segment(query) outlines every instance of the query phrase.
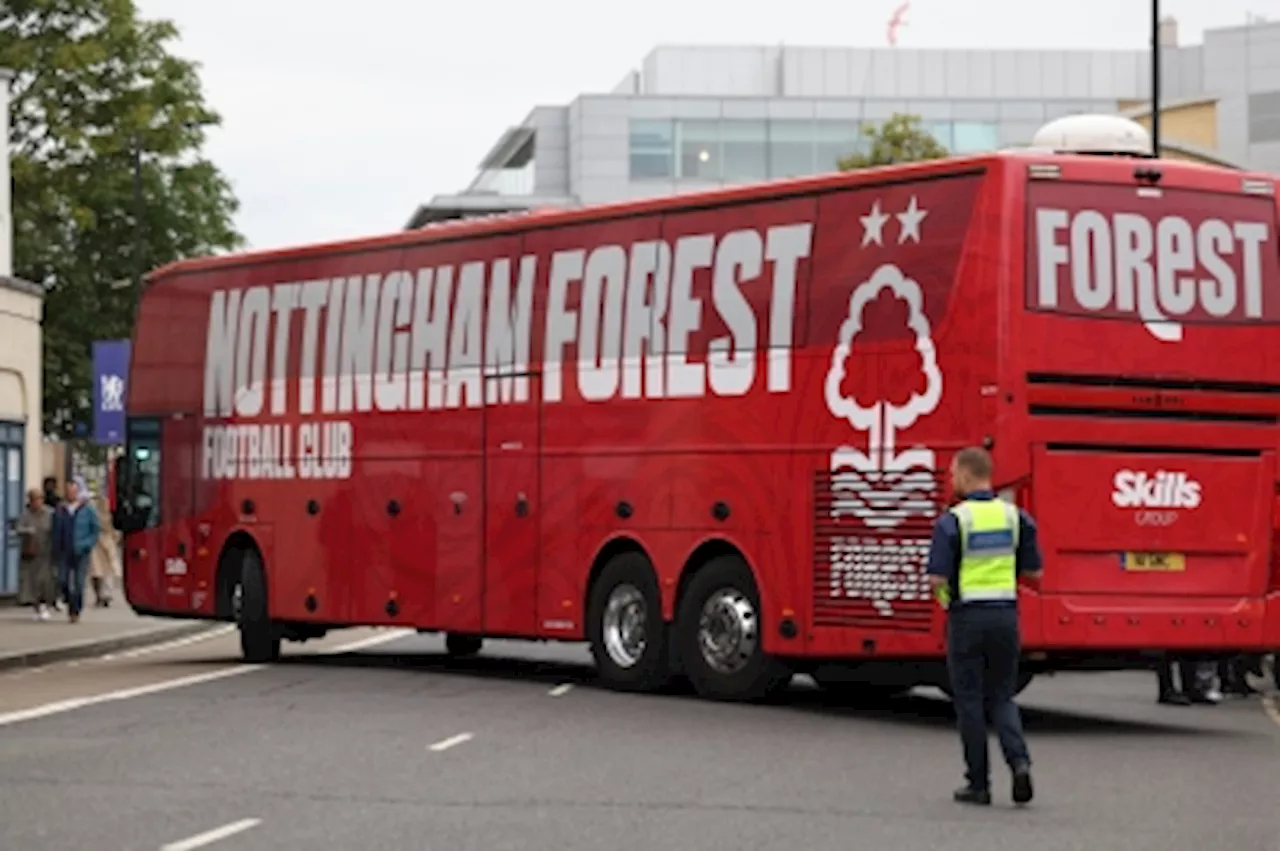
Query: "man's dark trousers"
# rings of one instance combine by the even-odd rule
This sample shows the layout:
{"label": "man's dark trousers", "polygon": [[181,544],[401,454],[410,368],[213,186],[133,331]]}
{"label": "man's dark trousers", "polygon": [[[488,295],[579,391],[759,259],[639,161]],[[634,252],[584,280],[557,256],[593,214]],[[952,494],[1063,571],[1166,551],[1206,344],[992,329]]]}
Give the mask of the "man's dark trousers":
{"label": "man's dark trousers", "polygon": [[1020,713],[1013,699],[1017,688],[1020,647],[1017,610],[1014,605],[952,605],[948,618],[948,664],[955,708],[967,769],[967,779],[971,788],[990,790],[987,731],[984,708],[990,712],[1006,762],[1011,766],[1031,765],[1023,734]]}

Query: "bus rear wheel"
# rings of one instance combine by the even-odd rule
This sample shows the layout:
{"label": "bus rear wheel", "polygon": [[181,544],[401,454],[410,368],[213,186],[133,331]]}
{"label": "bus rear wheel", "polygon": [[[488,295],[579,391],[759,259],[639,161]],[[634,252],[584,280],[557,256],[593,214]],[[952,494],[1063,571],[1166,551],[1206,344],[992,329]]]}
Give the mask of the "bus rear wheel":
{"label": "bus rear wheel", "polygon": [[252,549],[242,552],[239,579],[233,591],[233,606],[239,631],[242,656],[246,662],[255,663],[273,662],[280,657],[281,635],[275,624],[270,620],[266,576],[259,555]]}
{"label": "bus rear wheel", "polygon": [[791,670],[764,652],[759,594],[749,567],[741,557],[733,555],[715,557],[700,569],[690,582],[681,602],[677,623],[679,654],[685,672],[699,696],[715,700],[754,701],[770,698],[786,688],[791,679]]}
{"label": "bus rear wheel", "polygon": [[655,691],[667,686],[670,681],[668,630],[662,615],[661,596],[652,564],[643,553],[631,551],[617,554],[607,562],[592,588],[588,606],[587,636],[600,679],[610,688],[628,691]]}
{"label": "bus rear wheel", "polygon": [[476,656],[483,648],[483,639],[477,636],[455,633],[447,633],[445,641],[446,653],[453,658],[464,658]]}

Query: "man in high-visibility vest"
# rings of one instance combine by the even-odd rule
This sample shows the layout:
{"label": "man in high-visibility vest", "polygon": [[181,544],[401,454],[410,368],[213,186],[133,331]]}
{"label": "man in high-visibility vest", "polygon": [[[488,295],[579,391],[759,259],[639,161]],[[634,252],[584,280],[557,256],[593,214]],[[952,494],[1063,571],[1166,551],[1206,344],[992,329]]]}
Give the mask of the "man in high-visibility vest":
{"label": "man in high-visibility vest", "polygon": [[955,454],[950,469],[953,490],[960,501],[936,521],[927,567],[936,598],[947,610],[947,659],[953,699],[967,772],[967,784],[954,792],[956,802],[989,805],[991,801],[985,709],[990,712],[1005,760],[1013,773],[1013,800],[1020,805],[1030,801],[1033,794],[1029,755],[1023,735],[1020,713],[1014,700],[1021,651],[1017,609],[1018,575],[1040,578],[1041,562],[1034,521],[1026,512],[996,497],[991,484],[993,459],[986,450],[971,446]]}

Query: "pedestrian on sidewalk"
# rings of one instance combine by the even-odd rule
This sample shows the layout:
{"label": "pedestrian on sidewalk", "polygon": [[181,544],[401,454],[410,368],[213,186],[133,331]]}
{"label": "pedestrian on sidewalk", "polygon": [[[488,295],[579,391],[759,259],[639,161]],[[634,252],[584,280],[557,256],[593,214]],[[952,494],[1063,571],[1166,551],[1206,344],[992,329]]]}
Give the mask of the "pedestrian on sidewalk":
{"label": "pedestrian on sidewalk", "polygon": [[58,594],[57,571],[52,559],[52,545],[53,509],[45,505],[42,492],[33,488],[28,491],[28,501],[23,513],[17,520],[16,531],[20,538],[20,581],[19,602],[23,605],[32,605],[38,620],[49,620],[51,608],[56,605]]}
{"label": "pedestrian on sidewalk", "polygon": [[108,502],[104,494],[95,494],[93,504],[99,520],[100,532],[91,556],[90,572],[96,607],[108,607],[112,601],[114,584],[119,575],[120,547],[119,534],[112,524]]}
{"label": "pedestrian on sidewalk", "polygon": [[[63,505],[64,501],[58,490],[58,480],[52,476],[46,476],[42,483],[44,504],[54,513],[55,519],[57,510]],[[58,586],[57,597],[52,606],[53,611],[57,612],[61,611],[62,605],[65,601],[65,588],[59,579],[60,573],[59,563],[56,551],[56,538],[51,548],[51,561],[55,576],[55,582]]]}
{"label": "pedestrian on sidewalk", "polygon": [[53,538],[60,579],[68,604],[68,615],[70,623],[78,623],[83,606],[85,586],[91,555],[100,535],[100,523],[95,508],[89,500],[84,478],[76,475],[67,485],[67,500],[57,510],[54,516]]}

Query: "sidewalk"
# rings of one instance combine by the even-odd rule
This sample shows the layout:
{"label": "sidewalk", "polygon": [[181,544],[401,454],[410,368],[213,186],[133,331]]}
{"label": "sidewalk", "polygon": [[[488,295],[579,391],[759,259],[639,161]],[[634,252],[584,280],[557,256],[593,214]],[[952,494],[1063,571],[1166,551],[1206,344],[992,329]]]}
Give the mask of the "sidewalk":
{"label": "sidewalk", "polygon": [[36,621],[31,609],[0,600],[0,670],[26,666],[35,666],[105,654],[176,639],[211,629],[223,625],[215,622],[146,618],[135,615],[118,593],[110,608],[101,609],[87,606],[78,624],[68,624],[66,611],[52,613],[49,621]]}

